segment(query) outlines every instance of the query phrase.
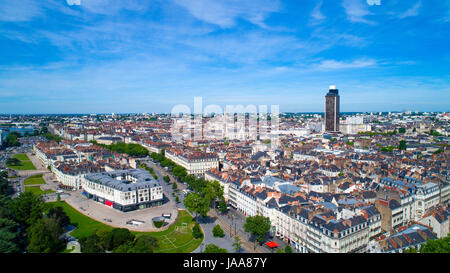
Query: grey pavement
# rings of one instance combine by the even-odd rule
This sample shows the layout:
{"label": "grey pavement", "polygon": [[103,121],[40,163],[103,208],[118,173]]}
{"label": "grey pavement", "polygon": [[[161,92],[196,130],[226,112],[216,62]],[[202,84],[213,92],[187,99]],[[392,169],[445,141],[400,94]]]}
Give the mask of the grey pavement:
{"label": "grey pavement", "polygon": [[81,247],[79,242],[77,241],[71,241],[67,243],[67,245],[66,249],[72,249],[73,246],[75,248],[69,253],[81,253]]}
{"label": "grey pavement", "polygon": [[[125,212],[114,209],[101,204],[81,195],[82,190],[78,190],[65,199],[66,202],[83,214],[91,218],[110,226],[129,229],[129,230],[145,232],[150,231],[159,231],[167,229],[170,225],[174,223],[178,215],[178,210],[173,202],[169,201],[160,206]],[[165,222],[168,224],[161,228],[154,228],[152,220],[153,217],[158,217],[166,213],[171,213],[171,218]],[[140,225],[133,225],[126,223],[132,220],[136,220],[142,222]]]}
{"label": "grey pavement", "polygon": [[[234,240],[234,233],[230,238],[230,234],[224,231],[226,230],[221,226],[225,233],[224,237],[214,237],[212,231],[215,226],[220,223],[216,217],[208,217],[203,219],[199,219],[198,221],[202,228],[204,233],[204,239],[201,245],[197,249],[192,252],[195,253],[201,253],[204,249],[207,244],[214,244],[221,248],[227,249],[229,253],[236,253],[236,252],[233,246]],[[239,253],[249,253],[249,251],[242,247]],[[241,243],[243,240],[241,237]]]}

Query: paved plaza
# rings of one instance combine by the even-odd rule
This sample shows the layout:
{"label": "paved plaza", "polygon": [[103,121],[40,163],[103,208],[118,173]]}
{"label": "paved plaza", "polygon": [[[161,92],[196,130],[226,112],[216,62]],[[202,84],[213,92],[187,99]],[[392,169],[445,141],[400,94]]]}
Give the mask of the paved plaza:
{"label": "paved plaza", "polygon": [[[149,231],[160,231],[165,229],[176,221],[178,215],[178,211],[173,202],[169,201],[160,206],[127,212],[123,212],[104,205],[82,196],[82,189],[74,192],[70,192],[70,196],[65,199],[66,202],[78,211],[91,218],[108,225],[121,228],[126,228],[130,230],[146,232]],[[162,228],[154,228],[152,220],[153,217],[161,217],[161,214],[171,213],[171,218],[166,221],[166,225]],[[139,225],[132,225],[126,223],[133,220],[135,220],[143,223]]]}

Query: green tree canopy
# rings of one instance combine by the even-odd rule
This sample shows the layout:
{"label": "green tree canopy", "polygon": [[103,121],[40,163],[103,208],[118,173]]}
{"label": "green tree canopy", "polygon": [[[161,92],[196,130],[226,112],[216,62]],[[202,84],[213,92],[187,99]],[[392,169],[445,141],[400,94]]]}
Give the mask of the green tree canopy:
{"label": "green tree canopy", "polygon": [[398,148],[400,150],[406,150],[407,148],[406,141],[404,140],[400,140]]}
{"label": "green tree canopy", "polygon": [[35,222],[43,217],[43,212],[47,210],[47,206],[40,195],[35,195],[30,192],[24,192],[18,197],[12,200],[10,204],[10,208],[14,216],[18,223],[23,224],[26,228],[31,226]]}
{"label": "green tree canopy", "polygon": [[183,202],[186,208],[192,212],[198,213],[199,214],[203,217],[207,217],[206,216],[209,210],[209,201],[201,196],[200,194],[196,193],[189,193],[186,197]]}
{"label": "green tree canopy", "polygon": [[20,240],[19,236],[20,236],[18,229],[19,225],[14,221],[10,219],[4,218],[0,218],[0,253],[16,253],[20,251],[19,240]]}
{"label": "green tree canopy", "polygon": [[55,218],[41,218],[31,226],[28,230],[28,234],[30,242],[28,246],[28,252],[33,253],[56,253],[64,249],[65,243],[58,238],[63,234],[64,231]]}
{"label": "green tree canopy", "polygon": [[205,251],[204,249],[203,253],[227,253],[229,252],[225,249],[223,249],[214,244],[208,244],[207,246],[206,244]]}
{"label": "green tree canopy", "polygon": [[156,248],[157,250],[158,246],[158,240],[155,238],[149,235],[144,234],[144,235],[139,236],[135,241],[133,248],[132,253],[153,253]]}
{"label": "green tree canopy", "polygon": [[21,165],[21,161],[19,159],[15,158],[8,158],[6,162],[7,165],[15,166],[19,166]]}
{"label": "green tree canopy", "polygon": [[233,246],[235,251],[238,252],[240,251],[242,247],[242,243],[239,237],[237,235],[236,237],[235,235],[234,240]]}
{"label": "green tree canopy", "polygon": [[215,225],[212,231],[214,237],[224,237],[224,232],[222,228],[221,229],[220,225],[216,224],[218,225]]}
{"label": "green tree canopy", "polygon": [[292,253],[293,252],[292,248],[288,245],[286,246],[284,251],[286,252],[284,253]]}
{"label": "green tree canopy", "polygon": [[193,236],[196,240],[197,239],[203,238],[203,234],[198,223],[196,223],[193,228],[192,231]]}
{"label": "green tree canopy", "polygon": [[103,243],[101,239],[97,234],[93,234],[93,235],[85,237],[80,238],[79,240],[81,247],[81,251],[84,253],[103,253],[104,251],[103,247]]}
{"label": "green tree canopy", "polygon": [[70,225],[70,219],[64,211],[62,207],[58,206],[56,207],[52,207],[47,214],[48,217],[52,217],[56,219],[60,225],[62,227],[66,227],[64,226]]}
{"label": "green tree canopy", "polygon": [[105,241],[109,244],[105,245],[105,246],[107,250],[112,250],[130,241],[133,241],[135,237],[128,229],[124,228],[115,228],[112,230],[106,236],[107,240]]}
{"label": "green tree canopy", "polygon": [[420,253],[450,253],[450,234],[449,234],[445,237],[440,239],[432,240],[427,240],[427,244],[426,242],[420,249]]}
{"label": "green tree canopy", "polygon": [[269,217],[265,217],[258,215],[254,216],[246,217],[246,221],[244,225],[245,231],[250,233],[255,236],[261,244],[264,240],[265,235],[270,231],[271,225]]}

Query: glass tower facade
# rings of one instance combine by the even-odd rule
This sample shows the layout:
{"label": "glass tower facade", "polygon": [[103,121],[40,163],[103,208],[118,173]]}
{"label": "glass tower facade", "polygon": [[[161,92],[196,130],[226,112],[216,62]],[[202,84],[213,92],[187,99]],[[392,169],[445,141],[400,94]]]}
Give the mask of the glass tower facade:
{"label": "glass tower facade", "polygon": [[338,132],[339,130],[339,122],[340,108],[339,110],[340,104],[340,98],[338,92],[338,88],[337,90],[335,86],[330,86],[329,92],[326,94],[325,99],[325,131],[328,132]]}

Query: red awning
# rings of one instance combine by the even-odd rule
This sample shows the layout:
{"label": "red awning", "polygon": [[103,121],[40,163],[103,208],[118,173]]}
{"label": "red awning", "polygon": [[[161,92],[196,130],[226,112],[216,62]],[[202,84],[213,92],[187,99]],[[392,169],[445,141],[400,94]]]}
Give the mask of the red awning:
{"label": "red awning", "polygon": [[271,248],[279,247],[277,246],[279,245],[275,242],[274,241],[268,242],[265,244]]}

